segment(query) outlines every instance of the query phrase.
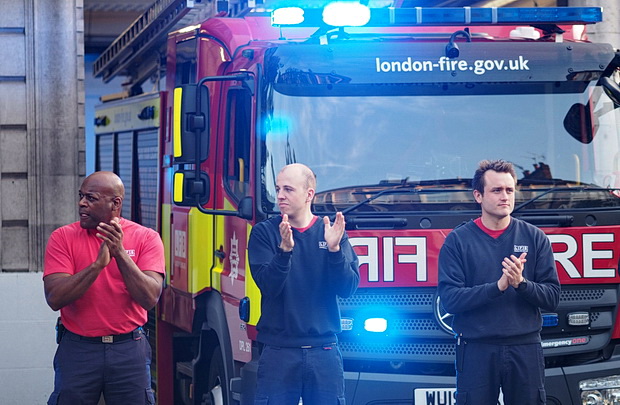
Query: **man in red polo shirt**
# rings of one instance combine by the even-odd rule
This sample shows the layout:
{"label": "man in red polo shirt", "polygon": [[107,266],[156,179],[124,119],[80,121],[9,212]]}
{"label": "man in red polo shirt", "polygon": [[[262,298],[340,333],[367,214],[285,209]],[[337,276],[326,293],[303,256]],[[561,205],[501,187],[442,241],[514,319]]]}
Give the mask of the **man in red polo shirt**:
{"label": "man in red polo shirt", "polygon": [[107,404],[154,404],[149,372],[151,348],[141,327],[147,322],[147,311],[155,306],[161,293],[165,271],[163,243],[155,231],[120,217],[125,188],[120,178],[112,172],[96,172],[85,179],[79,191],[79,221],[59,228],[51,234],[46,250],[43,279],[46,299],[52,310],[60,310],[59,344],[54,361],[55,375],[55,387],[48,404],[97,404],[102,393]]}

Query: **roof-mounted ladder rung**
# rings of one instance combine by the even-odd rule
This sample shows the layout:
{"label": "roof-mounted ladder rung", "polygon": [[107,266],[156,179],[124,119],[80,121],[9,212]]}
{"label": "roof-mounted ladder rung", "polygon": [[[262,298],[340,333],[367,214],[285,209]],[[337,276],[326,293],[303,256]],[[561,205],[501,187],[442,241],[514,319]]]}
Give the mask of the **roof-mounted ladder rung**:
{"label": "roof-mounted ladder rung", "polygon": [[181,20],[190,10],[203,6],[200,0],[157,0],[126,29],[99,57],[94,63],[93,72],[95,77],[102,76],[105,83],[121,72],[131,61],[137,58],[157,40],[165,41],[168,32],[172,31],[175,24]]}
{"label": "roof-mounted ladder rung", "polygon": [[161,46],[165,43],[168,33],[189,25],[196,24],[209,17],[215,15],[220,11],[227,11],[230,16],[242,14],[257,5],[265,5],[270,0],[237,0],[233,1],[223,0],[212,1],[204,0],[157,0],[140,16],[98,57],[93,66],[93,73],[95,77],[102,77],[104,82],[108,82],[118,75],[131,75],[130,70],[146,60],[145,52],[158,50],[157,45]]}

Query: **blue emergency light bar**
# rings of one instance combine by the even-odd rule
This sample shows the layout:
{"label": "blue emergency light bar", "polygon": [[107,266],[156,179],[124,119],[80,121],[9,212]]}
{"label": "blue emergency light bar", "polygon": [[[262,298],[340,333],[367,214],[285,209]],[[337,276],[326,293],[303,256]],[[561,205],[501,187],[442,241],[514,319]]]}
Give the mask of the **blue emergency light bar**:
{"label": "blue emergency light bar", "polygon": [[459,8],[432,8],[426,7],[404,8],[370,8],[360,3],[348,1],[340,1],[328,4],[325,8],[311,8],[289,7],[272,10],[272,26],[320,27],[326,25],[335,27],[356,26],[381,27],[396,26],[467,26],[550,24],[569,25],[580,24],[593,24],[602,21],[602,7],[553,7],[531,8],[508,8],[504,7],[482,8],[463,7]]}

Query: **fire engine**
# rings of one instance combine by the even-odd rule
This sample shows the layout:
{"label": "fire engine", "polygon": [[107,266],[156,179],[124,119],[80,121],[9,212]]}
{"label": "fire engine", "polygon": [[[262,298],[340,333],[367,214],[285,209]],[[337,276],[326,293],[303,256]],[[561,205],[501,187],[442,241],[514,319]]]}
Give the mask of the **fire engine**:
{"label": "fire engine", "polygon": [[[347,404],[425,405],[454,404],[454,340],[449,319],[436,293],[438,253],[447,234],[458,224],[480,216],[469,183],[479,160],[501,158],[512,161],[519,170],[517,201],[513,215],[543,229],[551,241],[562,286],[560,305],[555,313],[544,313],[542,329],[548,404],[613,404],[620,398],[620,324],[618,320],[620,239],[620,127],[618,73],[620,55],[611,45],[587,42],[586,27],[603,20],[600,7],[518,8],[407,8],[404,1],[314,2],[313,9],[278,3],[160,0],[119,37],[95,63],[95,74],[106,80],[118,75],[130,76],[121,98],[103,103],[96,110],[96,169],[116,171],[128,186],[123,215],[160,231],[167,256],[166,283],[158,308],[149,325],[154,352],[152,377],[159,404],[253,404],[258,356],[255,340],[261,297],[248,269],[247,242],[253,224],[277,214],[275,177],[281,166],[298,161],[314,169],[319,183],[312,210],[321,216],[344,212],[349,237],[360,259],[361,282],[356,295],[340,301],[343,331],[339,337],[345,368]],[[150,78],[154,91],[143,92]]]}

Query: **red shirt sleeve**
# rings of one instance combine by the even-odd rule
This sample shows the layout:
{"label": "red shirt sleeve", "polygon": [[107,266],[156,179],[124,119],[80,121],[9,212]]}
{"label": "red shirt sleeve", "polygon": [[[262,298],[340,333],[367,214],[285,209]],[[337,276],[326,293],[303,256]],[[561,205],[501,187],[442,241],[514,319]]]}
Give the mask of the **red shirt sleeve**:
{"label": "red shirt sleeve", "polygon": [[67,244],[65,235],[62,229],[57,229],[50,236],[46,249],[44,261],[44,272],[43,277],[55,273],[63,273],[74,274],[75,270],[73,262],[70,256],[69,248]]}

